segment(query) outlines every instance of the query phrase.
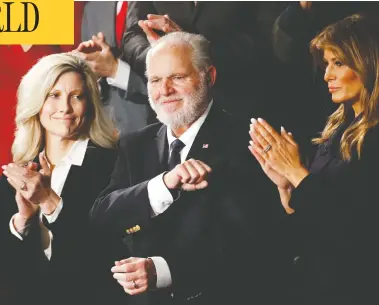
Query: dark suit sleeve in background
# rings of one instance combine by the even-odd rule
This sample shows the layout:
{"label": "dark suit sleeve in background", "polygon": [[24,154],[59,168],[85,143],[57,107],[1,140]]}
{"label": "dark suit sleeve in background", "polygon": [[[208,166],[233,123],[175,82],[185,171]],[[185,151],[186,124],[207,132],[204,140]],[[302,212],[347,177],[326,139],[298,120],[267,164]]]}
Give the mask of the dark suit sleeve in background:
{"label": "dark suit sleeve in background", "polygon": [[277,18],[273,26],[273,31],[272,35],[273,41],[273,50],[278,59],[285,63],[296,63],[306,56],[310,59],[310,55],[308,49],[308,43],[314,34],[312,27],[314,16],[309,12],[304,11],[301,7],[299,3],[294,3],[289,5],[285,11]]}
{"label": "dark suit sleeve in background", "polygon": [[130,65],[132,70],[142,77],[146,76],[145,75],[145,62],[147,53],[150,47],[150,44],[147,39],[145,34],[142,29],[138,25],[138,21],[147,19],[147,14],[155,14],[157,13],[152,2],[146,1],[128,1],[128,7],[127,22],[126,31],[124,34],[122,43],[123,49],[123,57]]}
{"label": "dark suit sleeve in background", "polygon": [[[223,78],[230,77],[229,73],[239,72],[247,70],[247,67],[260,63],[261,47],[258,41],[257,31],[255,23],[258,10],[258,5],[255,3],[240,3],[200,3],[201,7],[197,17],[193,21],[191,28],[186,28],[185,31],[205,36],[211,42],[213,53],[213,58],[217,68],[221,73]],[[140,76],[144,76],[146,55],[150,46],[145,34],[138,25],[138,21],[147,19],[147,14],[158,14],[162,15],[168,12],[157,12],[153,2],[130,1],[129,4],[127,20],[127,29],[123,39],[123,57]],[[170,14],[170,18],[181,27],[184,27],[176,19],[174,15]],[[159,7],[168,6],[171,3],[161,3]],[[181,14],[189,14],[189,12],[184,12]],[[177,12],[178,17],[182,12]]]}
{"label": "dark suit sleeve in background", "polygon": [[125,100],[129,100],[134,103],[139,104],[148,104],[148,96],[146,83],[144,82],[144,78],[141,77],[131,69],[130,71],[129,80],[127,86],[127,90],[118,89],[119,95]]}

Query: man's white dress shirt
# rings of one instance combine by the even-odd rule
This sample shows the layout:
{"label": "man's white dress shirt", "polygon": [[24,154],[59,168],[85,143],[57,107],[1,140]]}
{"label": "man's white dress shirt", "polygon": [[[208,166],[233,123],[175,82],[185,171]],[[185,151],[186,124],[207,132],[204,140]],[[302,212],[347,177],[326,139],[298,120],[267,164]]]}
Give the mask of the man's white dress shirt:
{"label": "man's white dress shirt", "polygon": [[[174,200],[170,192],[164,183],[163,178],[164,172],[149,181],[147,186],[149,199],[152,210],[152,218],[164,212],[174,201]],[[193,123],[188,130],[185,131],[179,138],[185,145],[180,153],[181,163],[183,163],[186,159],[194,141],[200,129],[208,115],[214,101],[211,101],[208,107],[199,119]],[[155,265],[157,276],[157,282],[156,284],[157,288],[165,288],[171,286],[172,280],[169,267],[165,259],[161,257],[151,257]],[[173,134],[170,126],[167,126],[167,136],[168,144],[170,148],[169,155],[171,155],[171,143],[177,139]]]}

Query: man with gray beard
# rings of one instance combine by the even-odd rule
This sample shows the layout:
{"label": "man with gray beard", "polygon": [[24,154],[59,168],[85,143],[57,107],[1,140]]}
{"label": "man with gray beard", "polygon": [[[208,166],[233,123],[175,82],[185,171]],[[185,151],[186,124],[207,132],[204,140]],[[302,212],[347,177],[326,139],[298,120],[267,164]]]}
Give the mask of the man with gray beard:
{"label": "man with gray beard", "polygon": [[[265,189],[263,181],[256,175],[262,175],[258,165],[248,154],[247,122],[241,126],[226,112],[216,108],[212,98],[212,88],[216,79],[216,70],[211,61],[209,43],[203,36],[181,32],[176,32],[164,36],[149,50],[146,61],[149,101],[160,122],[149,126],[119,141],[119,156],[109,185],[97,199],[90,215],[94,222],[122,239],[126,248],[124,253],[119,253],[120,258],[111,269],[116,282],[125,292],[129,300],[126,304],[211,304],[240,304],[257,300],[264,281],[260,274],[260,267],[264,266],[258,235],[257,223],[268,215],[257,210],[259,206],[267,207],[268,195],[260,196]],[[239,259],[243,265],[243,269],[235,265]],[[245,292],[249,292],[249,300],[244,300]],[[253,295],[248,287],[255,287]]]}

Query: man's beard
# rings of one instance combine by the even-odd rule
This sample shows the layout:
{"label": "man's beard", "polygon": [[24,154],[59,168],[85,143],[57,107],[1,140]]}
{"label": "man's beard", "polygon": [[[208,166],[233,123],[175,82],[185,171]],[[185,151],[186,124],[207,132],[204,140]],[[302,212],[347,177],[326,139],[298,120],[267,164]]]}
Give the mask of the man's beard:
{"label": "man's beard", "polygon": [[[161,97],[158,101],[154,102],[149,92],[149,101],[152,109],[156,112],[158,120],[164,124],[169,126],[174,129],[189,125],[196,121],[204,112],[209,105],[208,94],[208,89],[206,79],[204,76],[201,80],[197,90],[190,94],[177,94],[167,97]],[[167,112],[162,105],[164,101],[172,101],[174,100],[181,100],[182,104],[182,107],[178,109],[171,112]]]}

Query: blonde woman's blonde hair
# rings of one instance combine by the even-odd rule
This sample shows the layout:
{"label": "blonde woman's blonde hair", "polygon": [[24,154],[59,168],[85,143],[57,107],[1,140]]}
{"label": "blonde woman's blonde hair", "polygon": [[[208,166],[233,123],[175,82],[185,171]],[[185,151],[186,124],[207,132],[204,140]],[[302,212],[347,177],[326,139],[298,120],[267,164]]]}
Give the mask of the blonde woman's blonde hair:
{"label": "blonde woman's blonde hair", "polygon": [[44,145],[44,129],[40,122],[39,114],[49,93],[61,75],[65,73],[72,72],[80,74],[83,80],[87,104],[86,121],[86,128],[81,128],[79,138],[85,138],[89,137],[91,141],[100,146],[106,148],[113,148],[117,140],[117,134],[113,123],[110,118],[106,115],[101,106],[100,95],[96,78],[94,74],[84,61],[73,55],[66,53],[49,55],[41,58],[28,72],[22,79],[17,92],[16,125],[15,138],[12,147],[13,161],[17,163],[25,163],[35,158],[42,149]]}
{"label": "blonde woman's blonde hair", "polygon": [[[310,50],[316,63],[323,65],[324,50],[330,50],[343,63],[353,70],[359,77],[363,84],[363,89],[360,95],[360,100],[363,110],[361,118],[348,127],[343,134],[340,143],[340,152],[343,160],[347,161],[351,160],[353,152],[357,152],[358,158],[360,158],[362,150],[364,138],[368,131],[379,123],[379,112],[378,108],[379,94],[379,37],[378,22],[366,16],[355,14],[328,26],[310,42]],[[313,139],[313,143],[320,144],[326,142],[347,119],[350,106],[342,103],[334,113],[328,118],[327,123],[320,137]]]}

